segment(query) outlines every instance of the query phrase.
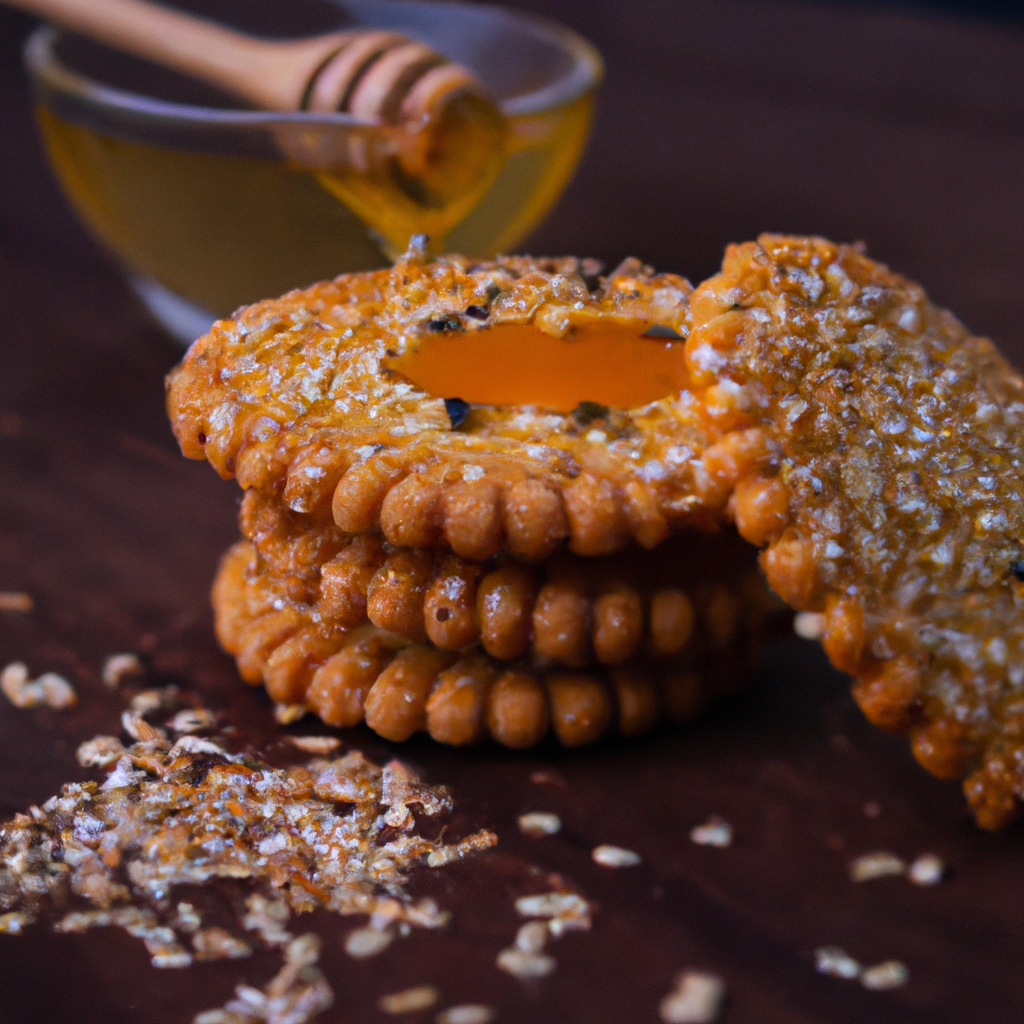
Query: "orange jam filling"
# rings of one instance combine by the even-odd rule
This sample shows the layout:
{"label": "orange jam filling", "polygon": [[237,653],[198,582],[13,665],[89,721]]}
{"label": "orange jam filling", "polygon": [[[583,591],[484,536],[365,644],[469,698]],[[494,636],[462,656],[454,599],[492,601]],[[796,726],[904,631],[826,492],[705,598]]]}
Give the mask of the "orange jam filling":
{"label": "orange jam filling", "polygon": [[417,349],[386,363],[430,395],[498,406],[534,405],[567,414],[584,401],[621,409],[634,408],[679,392],[686,384],[683,341],[639,335],[638,325],[602,327],[575,331],[560,339],[527,325],[503,325],[463,332],[447,332],[425,337]]}

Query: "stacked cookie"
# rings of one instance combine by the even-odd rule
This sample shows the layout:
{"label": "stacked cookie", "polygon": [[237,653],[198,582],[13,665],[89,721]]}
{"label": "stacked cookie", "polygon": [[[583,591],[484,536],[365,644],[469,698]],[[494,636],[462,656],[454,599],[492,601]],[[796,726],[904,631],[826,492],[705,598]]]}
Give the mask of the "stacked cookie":
{"label": "stacked cookie", "polygon": [[[755,664],[758,634],[772,603],[756,567],[756,554],[723,522],[732,478],[751,466],[770,465],[775,456],[756,431],[739,432],[715,450],[712,425],[690,408],[673,372],[684,378],[683,340],[689,332],[689,284],[673,275],[655,275],[632,260],[599,281],[586,261],[512,259],[480,264],[454,258],[430,262],[414,250],[391,271],[352,275],[246,309],[198,341],[168,383],[171,418],[185,454],[204,457],[247,489],[240,516],[244,539],[226,555],[213,590],[218,636],[248,682],[264,683],[285,717],[309,709],[334,726],[366,722],[384,737],[399,741],[424,728],[440,741],[464,745],[490,736],[509,747],[528,747],[551,731],[565,745],[587,744],[610,730],[636,736],[666,716],[678,721],[692,717],[708,699],[741,686]],[[663,375],[643,383],[644,367],[608,366],[611,392],[629,375],[655,390],[653,400],[622,410],[580,393],[566,413],[530,402],[496,405],[425,391],[406,376],[408,355],[452,337],[483,353],[508,328],[531,330],[558,358],[587,359],[589,338],[623,337]],[[557,382],[571,395],[573,380]]]}

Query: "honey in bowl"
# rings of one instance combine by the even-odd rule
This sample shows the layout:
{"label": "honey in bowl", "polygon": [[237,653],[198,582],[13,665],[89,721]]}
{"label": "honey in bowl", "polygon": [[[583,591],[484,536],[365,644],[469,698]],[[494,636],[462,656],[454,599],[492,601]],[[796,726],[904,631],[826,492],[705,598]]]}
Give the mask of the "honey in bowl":
{"label": "honey in bowl", "polygon": [[[442,49],[446,30],[442,17],[467,21],[451,38],[450,57],[476,67],[504,113],[504,129],[470,134],[471,146],[491,147],[489,170],[468,187],[459,180],[460,154],[443,149],[429,155],[434,174],[424,183],[395,173],[394,163],[317,167],[314,161],[295,157],[295,141],[313,154],[331,131],[350,149],[380,145],[373,126],[342,123],[340,116],[283,115],[239,110],[192,95],[186,103],[139,62],[103,51],[44,29],[30,42],[28,61],[36,91],[39,122],[55,173],[85,223],[120,258],[135,281],[156,282],[169,296],[220,317],[243,304],[341,273],[383,266],[401,252],[412,234],[427,233],[435,249],[485,256],[511,249],[539,222],[563,189],[577,163],[589,129],[600,63],[592,48],[570,32],[498,9],[381,2],[372,5],[388,29],[408,32]],[[499,61],[482,59],[481,52],[500,43],[506,55]],[[346,4],[346,13],[360,15],[362,5]]]}

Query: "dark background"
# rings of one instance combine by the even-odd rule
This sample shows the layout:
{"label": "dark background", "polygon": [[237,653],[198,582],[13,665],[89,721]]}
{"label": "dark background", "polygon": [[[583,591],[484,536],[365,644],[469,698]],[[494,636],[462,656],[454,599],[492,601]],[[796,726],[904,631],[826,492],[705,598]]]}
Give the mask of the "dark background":
{"label": "dark background", "polygon": [[[455,752],[420,741],[400,749],[434,781],[450,784],[469,818],[501,835],[501,852],[427,881],[456,918],[444,935],[416,934],[370,962],[355,964],[337,950],[349,922],[316,920],[338,1004],[324,1019],[332,1024],[385,1020],[373,1008],[380,993],[433,980],[451,1001],[495,1004],[501,1024],[656,1022],[658,1003],[679,970],[702,966],[722,973],[730,992],[722,1024],[963,1024],[999,1024],[1019,1018],[1024,1001],[1024,829],[984,835],[969,821],[956,785],[933,780],[915,764],[904,741],[869,728],[815,646],[788,639],[772,646],[757,687],[688,727],[568,756],[546,748],[519,757],[488,749]],[[1024,23],[1017,5],[991,3],[952,13],[949,4],[880,5],[661,0],[523,0],[519,5],[572,25],[598,45],[608,65],[593,142],[565,199],[527,247],[618,260],[627,253],[698,279],[715,270],[724,244],[775,229],[865,240],[873,254],[923,282],[935,298],[1024,364],[1019,308],[1024,282]],[[109,652],[139,650],[159,681],[176,680],[262,739],[272,727],[263,694],[244,689],[212,638],[206,592],[220,552],[236,535],[237,488],[178,456],[162,410],[162,378],[180,354],[149,320],[110,261],[81,231],[56,191],[37,142],[18,51],[30,19],[0,10],[0,590],[29,591],[36,603],[30,616],[0,611],[0,665],[15,659],[69,676],[83,698],[73,713],[25,712],[0,704],[0,814],[22,810],[84,774],[73,759],[76,743],[99,732],[116,732],[121,703],[99,683],[99,666]],[[69,1019],[79,1024],[178,1024],[223,1001],[241,978],[261,985],[277,967],[273,957],[162,972],[151,969],[139,944],[117,932],[55,938],[39,927],[20,937],[0,936],[0,1023]],[[562,872],[600,905],[592,931],[554,945],[559,970],[543,984],[526,988],[494,969],[494,956],[515,934],[512,903],[533,868]],[[855,885],[847,879],[848,858],[875,849],[942,855],[951,877],[931,890],[894,879]],[[910,984],[892,993],[873,993],[813,971],[813,949],[836,942],[867,964],[897,957],[910,967]],[[712,813],[731,820],[738,839],[729,851],[695,847],[686,832]],[[514,816],[526,810],[555,810],[567,823],[561,836],[540,842],[519,837]],[[587,851],[602,841],[639,850],[642,867],[613,875],[591,864]],[[388,746],[357,730],[354,739],[373,758],[389,757]],[[558,773],[556,785],[530,782],[537,769]],[[271,9],[249,2],[249,17]]]}

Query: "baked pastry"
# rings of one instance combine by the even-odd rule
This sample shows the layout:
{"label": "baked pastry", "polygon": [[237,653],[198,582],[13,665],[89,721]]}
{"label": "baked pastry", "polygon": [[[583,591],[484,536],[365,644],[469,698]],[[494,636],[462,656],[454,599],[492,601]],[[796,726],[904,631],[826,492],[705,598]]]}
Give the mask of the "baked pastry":
{"label": "baked pastry", "polygon": [[399,548],[446,546],[460,556],[481,561],[503,549],[521,561],[541,561],[564,543],[576,554],[600,556],[636,543],[650,549],[681,526],[715,526],[723,517],[731,476],[742,466],[772,460],[760,434],[728,438],[726,450],[706,456],[708,429],[688,406],[682,339],[689,333],[689,282],[673,275],[656,275],[633,259],[600,280],[588,260],[508,258],[482,264],[453,256],[431,261],[415,246],[390,270],[347,276],[244,309],[197,341],[168,381],[168,411],[184,455],[208,459],[223,477],[235,477],[243,488],[278,495],[293,511],[315,512],[332,503],[335,522],[346,533],[378,532]]}
{"label": "baked pastry", "polygon": [[868,258],[861,248],[810,238],[763,235],[755,242],[729,248],[721,271],[692,295],[693,329],[686,346],[692,393],[722,437],[758,429],[781,455],[776,465],[740,475],[731,507],[740,533],[766,548],[760,558],[770,584],[792,607],[824,614],[823,645],[834,665],[855,677],[854,695],[869,720],[887,730],[909,733],[917,760],[940,778],[962,778],[969,803],[980,825],[997,829],[1013,817],[1024,788],[1024,574],[1024,469],[1022,465],[1024,382],[988,340],[972,336],[951,314],[932,305],[920,287]]}
{"label": "baked pastry", "polygon": [[339,553],[316,568],[303,560],[313,528],[300,530],[302,514],[273,508],[250,492],[243,505],[242,528],[250,538],[226,554],[212,592],[218,636],[248,682],[263,683],[278,704],[310,709],[329,724],[348,727],[364,719],[387,739],[402,740],[421,728],[443,742],[463,745],[490,736],[510,747],[530,746],[552,729],[564,745],[589,743],[611,728],[629,736],[645,732],[664,714],[678,722],[693,717],[709,698],[735,690],[752,676],[762,624],[773,607],[748,547],[733,536],[695,534],[671,540],[653,555],[643,552],[590,559],[564,554],[537,566],[524,566],[502,556],[486,564],[470,563],[447,551],[394,549],[374,536],[345,537]]}
{"label": "baked pastry", "polygon": [[[1024,541],[1018,528],[1024,503],[1021,450],[1024,383],[992,346],[930,303],[921,288],[868,258],[861,249],[812,238],[767,235],[728,250],[722,272],[692,292],[684,280],[628,262],[594,285],[586,261],[509,259],[481,265],[452,256],[429,264],[415,248],[393,270],[339,279],[242,312],[199,341],[170,381],[169,408],[184,452],[320,523],[367,539],[306,563],[354,581],[400,559],[408,578],[390,612],[405,611],[422,580],[467,578],[440,568],[435,556],[387,549],[440,549],[468,562],[484,563],[503,552],[520,564],[543,563],[564,547],[577,556],[603,556],[635,544],[653,550],[675,532],[734,521],[741,535],[759,547],[768,583],[793,608],[822,615],[824,647],[834,665],[854,676],[854,695],[872,723],[909,735],[917,759],[939,778],[960,778],[979,824],[996,829],[1015,816],[1024,785]],[[578,366],[602,352],[609,333],[638,357],[617,365],[641,368],[635,402],[536,387],[573,376],[550,372],[569,345]],[[474,386],[473,374],[445,378],[430,353],[470,370],[504,338],[515,353],[555,359],[543,374],[518,376],[507,398],[448,391],[446,384]],[[312,580],[284,572],[280,586],[309,587]],[[419,605],[402,628],[408,638],[420,628]],[[341,587],[345,600],[363,592],[354,582]],[[608,384],[607,362],[589,389]],[[447,609],[459,627],[457,602]]]}

